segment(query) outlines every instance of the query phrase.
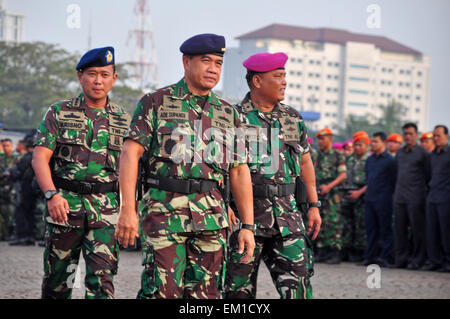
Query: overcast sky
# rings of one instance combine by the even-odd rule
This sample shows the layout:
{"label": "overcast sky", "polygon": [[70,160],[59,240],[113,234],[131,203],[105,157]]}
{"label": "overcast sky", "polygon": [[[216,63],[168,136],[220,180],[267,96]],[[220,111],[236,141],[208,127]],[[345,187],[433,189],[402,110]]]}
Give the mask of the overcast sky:
{"label": "overcast sky", "polygon": [[[176,82],[183,75],[179,46],[186,38],[199,33],[216,33],[226,36],[227,47],[238,47],[237,36],[274,23],[278,23],[309,27],[324,27],[342,29],[352,32],[386,36],[405,45],[431,56],[431,80],[429,124],[430,128],[439,123],[450,125],[450,1],[446,0],[309,0],[223,0],[219,1],[191,0],[149,0],[159,71],[159,81],[161,86]],[[8,0],[8,10],[26,14],[26,41],[38,40],[58,44],[69,51],[82,53],[88,49],[89,20],[92,20],[92,47],[112,45],[116,50],[116,61],[122,62],[127,59],[126,43],[129,29],[134,28],[133,15],[135,0]],[[369,16],[367,9],[370,4],[378,4],[381,10],[380,28],[369,28],[366,23]],[[76,4],[80,9],[80,28],[69,28],[67,22],[72,14],[66,10],[70,4]]]}

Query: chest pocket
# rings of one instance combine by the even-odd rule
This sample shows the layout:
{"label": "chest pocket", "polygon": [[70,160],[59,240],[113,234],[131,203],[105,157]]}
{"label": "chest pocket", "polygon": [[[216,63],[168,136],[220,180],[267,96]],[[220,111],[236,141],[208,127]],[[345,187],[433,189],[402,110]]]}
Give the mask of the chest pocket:
{"label": "chest pocket", "polygon": [[294,117],[286,116],[280,117],[280,124],[281,124],[284,148],[282,151],[286,152],[291,156],[287,156],[286,160],[291,171],[291,175],[296,175],[300,171],[301,155],[304,150],[300,143],[300,134],[298,128],[298,119]]}
{"label": "chest pocket", "polygon": [[[227,170],[230,163],[234,161],[235,154],[234,153],[234,148],[235,134],[234,130],[235,126],[234,117],[234,112],[232,107],[225,105],[221,106],[213,106],[213,115],[211,119],[211,136],[210,136],[207,148],[207,154],[205,158],[209,162],[213,164],[221,170]],[[208,127],[205,124],[203,126]]]}
{"label": "chest pocket", "polygon": [[127,115],[120,115],[108,113],[108,132],[109,134],[107,150],[106,167],[113,170],[117,170],[119,165],[119,156],[123,146],[123,138],[129,126],[130,122],[130,117]]}
{"label": "chest pocket", "polygon": [[247,148],[248,156],[248,164],[251,170],[258,170],[260,165],[266,160],[263,156],[267,157],[266,151],[268,143],[268,137],[267,139],[268,130],[256,125],[248,124],[242,124],[245,141],[245,147]]}
{"label": "chest pocket", "polygon": [[193,132],[189,122],[189,113],[182,110],[182,101],[177,99],[173,99],[167,96],[164,96],[163,104],[159,108],[157,113],[159,125],[157,130],[157,134],[156,138],[158,142],[155,148],[152,149],[152,155],[178,163],[192,156],[191,136]]}
{"label": "chest pocket", "polygon": [[60,111],[57,116],[57,123],[60,133],[57,139],[58,147],[55,152],[55,156],[70,162],[74,162],[77,161],[76,156],[84,145],[87,131],[85,119],[85,115],[83,111],[77,111],[69,110],[67,111]]}

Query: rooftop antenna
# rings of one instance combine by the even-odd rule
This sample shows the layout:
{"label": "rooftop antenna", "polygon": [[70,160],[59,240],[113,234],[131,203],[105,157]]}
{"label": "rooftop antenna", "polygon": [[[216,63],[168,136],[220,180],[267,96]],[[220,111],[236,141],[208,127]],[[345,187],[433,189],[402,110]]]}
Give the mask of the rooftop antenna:
{"label": "rooftop antenna", "polygon": [[133,28],[129,30],[128,37],[126,44],[128,53],[128,60],[130,64],[130,72],[135,82],[134,86],[142,90],[148,89],[158,85],[158,72],[156,50],[150,15],[150,7],[147,0],[136,0],[133,12]]}

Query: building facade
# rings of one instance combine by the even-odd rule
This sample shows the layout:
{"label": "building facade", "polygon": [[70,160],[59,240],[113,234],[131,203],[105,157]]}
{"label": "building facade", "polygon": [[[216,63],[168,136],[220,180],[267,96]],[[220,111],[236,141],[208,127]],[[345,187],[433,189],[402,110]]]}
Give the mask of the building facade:
{"label": "building facade", "polygon": [[0,41],[4,41],[13,42],[19,43],[25,41],[25,15],[11,12],[7,10],[7,4],[6,0],[0,0]]}
{"label": "building facade", "polygon": [[320,112],[320,119],[307,124],[310,129],[316,130],[326,126],[335,129],[341,128],[350,115],[367,118],[374,123],[382,116],[382,110],[378,105],[388,105],[394,101],[403,105],[402,119],[416,122],[420,131],[428,130],[430,58],[422,53],[384,37],[351,33],[343,30],[329,29],[315,29],[275,24],[237,37],[240,47],[227,49],[224,73],[223,92],[225,97],[236,98],[244,96],[248,89],[245,77],[246,71],[241,62],[252,54],[260,52],[285,52],[289,57],[286,67],[288,85],[286,91],[284,102],[300,111]]}

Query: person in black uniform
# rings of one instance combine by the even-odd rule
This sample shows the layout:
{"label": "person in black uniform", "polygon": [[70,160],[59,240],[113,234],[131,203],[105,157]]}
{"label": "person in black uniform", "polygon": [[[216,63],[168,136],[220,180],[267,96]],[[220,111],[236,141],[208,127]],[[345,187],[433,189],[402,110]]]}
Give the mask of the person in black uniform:
{"label": "person in black uniform", "polygon": [[12,246],[23,245],[35,245],[35,209],[37,198],[36,190],[33,187],[34,172],[31,164],[32,160],[35,129],[25,137],[25,144],[27,152],[20,160],[17,165],[8,170],[7,174],[9,179],[15,181],[19,181],[20,187],[18,194],[16,207],[14,213],[16,220],[15,232],[17,236],[17,238],[8,244]]}

